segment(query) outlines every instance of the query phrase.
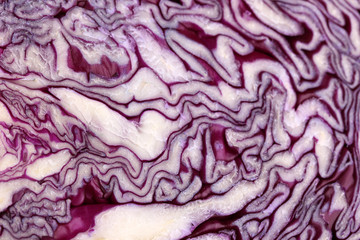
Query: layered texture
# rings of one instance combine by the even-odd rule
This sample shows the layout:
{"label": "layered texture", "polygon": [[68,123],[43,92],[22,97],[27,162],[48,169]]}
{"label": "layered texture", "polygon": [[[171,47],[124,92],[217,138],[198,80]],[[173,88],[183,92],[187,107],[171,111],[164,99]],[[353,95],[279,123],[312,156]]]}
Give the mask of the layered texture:
{"label": "layered texture", "polygon": [[58,240],[62,239],[157,240],[256,239],[261,240],[360,239],[359,155],[360,3],[354,0],[89,0],[11,0],[0,3],[0,239]]}

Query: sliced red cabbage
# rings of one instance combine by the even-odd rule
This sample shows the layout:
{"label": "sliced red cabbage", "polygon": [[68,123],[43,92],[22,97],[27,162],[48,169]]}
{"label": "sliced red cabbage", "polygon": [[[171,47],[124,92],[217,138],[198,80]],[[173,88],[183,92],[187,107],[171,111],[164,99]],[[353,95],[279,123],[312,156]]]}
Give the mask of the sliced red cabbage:
{"label": "sliced red cabbage", "polygon": [[359,93],[360,67],[360,3],[354,0],[161,0],[13,0],[0,3],[0,239],[66,240],[104,239],[151,240],[229,240],[360,239]]}

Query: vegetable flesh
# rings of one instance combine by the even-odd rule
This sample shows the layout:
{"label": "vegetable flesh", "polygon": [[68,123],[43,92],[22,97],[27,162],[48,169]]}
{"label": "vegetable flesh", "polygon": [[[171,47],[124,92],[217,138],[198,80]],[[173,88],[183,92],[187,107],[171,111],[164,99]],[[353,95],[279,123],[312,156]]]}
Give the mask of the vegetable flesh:
{"label": "vegetable flesh", "polygon": [[225,0],[79,1],[35,1],[0,1],[0,227],[1,239],[215,239],[358,239],[360,234],[359,201],[359,118],[358,101],[360,41],[358,3],[350,0],[309,1]]}

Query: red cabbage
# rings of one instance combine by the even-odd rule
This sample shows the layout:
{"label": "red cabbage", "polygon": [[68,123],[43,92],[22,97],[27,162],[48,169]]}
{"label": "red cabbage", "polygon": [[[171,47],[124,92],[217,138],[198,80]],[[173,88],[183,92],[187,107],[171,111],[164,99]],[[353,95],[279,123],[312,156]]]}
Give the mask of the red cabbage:
{"label": "red cabbage", "polygon": [[360,2],[355,0],[61,0],[11,0],[0,3],[0,239],[58,240],[73,239],[182,240],[231,239],[291,240],[298,239],[360,239],[360,122],[359,97],[360,65]]}

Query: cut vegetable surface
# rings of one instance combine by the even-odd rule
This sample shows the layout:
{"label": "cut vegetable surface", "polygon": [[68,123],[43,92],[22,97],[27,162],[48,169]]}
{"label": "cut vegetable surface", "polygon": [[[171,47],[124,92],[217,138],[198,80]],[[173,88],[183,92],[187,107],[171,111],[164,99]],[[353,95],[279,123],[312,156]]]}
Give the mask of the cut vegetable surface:
{"label": "cut vegetable surface", "polygon": [[360,87],[360,3],[355,0],[11,0],[0,1],[0,239],[9,240],[237,240],[279,240],[360,239]]}

